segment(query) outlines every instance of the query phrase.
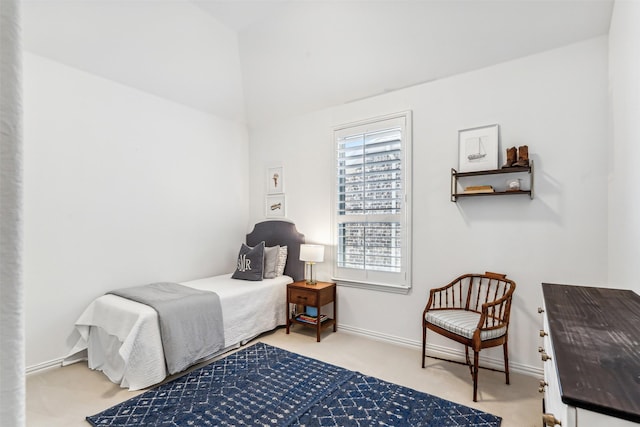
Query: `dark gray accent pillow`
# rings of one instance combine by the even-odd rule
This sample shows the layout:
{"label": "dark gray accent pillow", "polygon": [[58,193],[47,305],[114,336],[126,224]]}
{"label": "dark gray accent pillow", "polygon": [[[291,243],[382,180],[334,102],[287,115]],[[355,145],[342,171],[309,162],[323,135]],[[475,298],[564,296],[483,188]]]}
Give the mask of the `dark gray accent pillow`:
{"label": "dark gray accent pillow", "polygon": [[272,279],[276,277],[277,264],[280,245],[277,245],[272,247],[264,247],[264,266],[263,277],[266,279]]}
{"label": "dark gray accent pillow", "polygon": [[262,242],[254,247],[250,247],[243,243],[240,249],[237,261],[237,267],[235,272],[233,273],[232,278],[237,279],[255,281],[260,281],[263,279],[264,257],[265,242]]}

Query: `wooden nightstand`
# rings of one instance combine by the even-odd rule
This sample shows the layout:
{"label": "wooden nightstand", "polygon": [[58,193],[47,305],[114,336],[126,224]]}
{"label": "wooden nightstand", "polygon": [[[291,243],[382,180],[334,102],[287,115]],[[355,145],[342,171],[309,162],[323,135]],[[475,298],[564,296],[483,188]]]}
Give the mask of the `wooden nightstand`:
{"label": "wooden nightstand", "polygon": [[[337,284],[326,282],[318,282],[315,284],[308,284],[304,281],[298,281],[287,285],[287,305],[286,303],[287,314],[286,333],[289,334],[291,324],[298,324],[316,329],[317,339],[318,343],[321,339],[321,330],[333,325],[334,333],[337,329],[336,285]],[[303,313],[298,313],[294,316],[290,315],[290,304],[294,304],[301,306],[315,307],[318,317],[320,317],[321,311],[321,307],[333,302],[333,317],[320,322],[306,321],[299,316]]]}

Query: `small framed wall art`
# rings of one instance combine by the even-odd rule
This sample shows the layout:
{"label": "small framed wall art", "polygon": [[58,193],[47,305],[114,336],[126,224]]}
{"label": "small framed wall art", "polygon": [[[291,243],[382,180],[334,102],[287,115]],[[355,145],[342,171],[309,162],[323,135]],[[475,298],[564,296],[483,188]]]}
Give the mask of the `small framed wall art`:
{"label": "small framed wall art", "polygon": [[499,125],[495,124],[462,130],[458,131],[459,157],[459,172],[465,172],[480,171],[498,169],[499,135]]}
{"label": "small framed wall art", "polygon": [[286,210],[285,201],[285,194],[279,194],[277,195],[267,195],[266,198],[265,211],[265,216],[274,218],[277,217],[285,217]]}
{"label": "small framed wall art", "polygon": [[279,194],[284,193],[284,172],[282,166],[278,166],[274,167],[267,167],[267,194]]}

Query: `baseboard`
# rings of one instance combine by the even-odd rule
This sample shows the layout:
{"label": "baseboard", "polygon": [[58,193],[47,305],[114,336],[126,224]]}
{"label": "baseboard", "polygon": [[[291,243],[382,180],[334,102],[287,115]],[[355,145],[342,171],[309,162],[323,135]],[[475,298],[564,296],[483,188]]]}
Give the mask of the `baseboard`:
{"label": "baseboard", "polygon": [[[339,324],[338,330],[394,344],[417,349],[421,351],[421,341],[412,340],[405,338],[399,337],[342,324]],[[464,352],[461,350],[427,343],[427,355],[458,361],[464,363]],[[511,361],[510,364],[510,371],[540,378],[543,374],[543,369]],[[63,366],[64,358],[61,358],[26,367],[26,374],[30,374],[43,371],[51,368]],[[495,369],[503,369],[503,360],[494,358],[483,356],[481,352],[480,359],[480,365]],[[81,360],[77,360],[71,363],[77,362]]]}
{"label": "baseboard", "polygon": [[49,361],[44,362],[26,367],[26,375],[42,371],[53,368],[62,367],[62,365],[64,358],[60,358]]}
{"label": "baseboard", "polygon": [[[368,330],[347,325],[341,324],[337,326],[339,330],[398,345],[414,348],[421,351],[422,347],[422,342]],[[427,343],[427,355],[461,362],[465,361],[464,350],[441,346]],[[541,377],[544,371],[540,368],[511,361],[509,363],[510,372],[514,372],[536,377]],[[479,360],[481,366],[500,370],[504,369],[504,364],[503,359],[483,356],[481,351]]]}

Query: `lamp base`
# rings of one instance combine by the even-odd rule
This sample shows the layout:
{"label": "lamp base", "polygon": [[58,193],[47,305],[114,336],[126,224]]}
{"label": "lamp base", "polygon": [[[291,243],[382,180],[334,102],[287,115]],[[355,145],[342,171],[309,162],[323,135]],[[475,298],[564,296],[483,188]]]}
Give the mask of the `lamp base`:
{"label": "lamp base", "polygon": [[306,280],[306,284],[311,285],[315,285],[318,283],[317,282],[314,277],[313,270],[313,268],[314,262],[307,262],[307,263],[309,266],[309,270],[310,274],[309,275],[309,279]]}

